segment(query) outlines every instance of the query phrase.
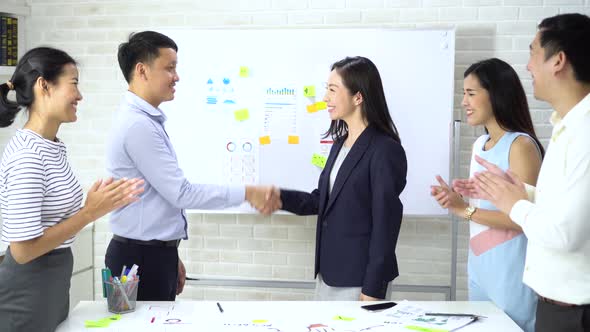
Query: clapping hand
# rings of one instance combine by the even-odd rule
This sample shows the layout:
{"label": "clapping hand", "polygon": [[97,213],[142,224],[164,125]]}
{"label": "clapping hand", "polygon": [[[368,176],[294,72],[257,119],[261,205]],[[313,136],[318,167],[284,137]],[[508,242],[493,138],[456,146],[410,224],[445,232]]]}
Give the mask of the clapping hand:
{"label": "clapping hand", "polygon": [[437,175],[436,178],[439,183],[438,187],[435,185],[431,186],[431,194],[437,201],[442,208],[448,209],[453,213],[460,216],[468,205],[457,192],[456,192],[443,180],[441,176]]}

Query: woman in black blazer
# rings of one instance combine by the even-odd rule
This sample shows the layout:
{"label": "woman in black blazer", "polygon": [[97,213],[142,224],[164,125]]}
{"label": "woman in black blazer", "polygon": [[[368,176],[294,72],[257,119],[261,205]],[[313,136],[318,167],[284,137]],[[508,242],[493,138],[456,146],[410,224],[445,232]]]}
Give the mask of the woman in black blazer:
{"label": "woman in black blazer", "polygon": [[387,298],[389,283],[399,275],[395,253],[396,244],[401,224],[403,207],[399,197],[406,184],[407,160],[398,133],[389,113],[380,76],[376,67],[369,59],[361,57],[348,57],[332,65],[325,97],[332,122],[326,136],[332,136],[335,142],[332,147],[326,164],[319,178],[318,187],[311,193],[281,189],[276,195],[280,195],[282,209],[300,215],[318,215],[316,243],[315,274],[318,278],[316,300],[375,300]]}

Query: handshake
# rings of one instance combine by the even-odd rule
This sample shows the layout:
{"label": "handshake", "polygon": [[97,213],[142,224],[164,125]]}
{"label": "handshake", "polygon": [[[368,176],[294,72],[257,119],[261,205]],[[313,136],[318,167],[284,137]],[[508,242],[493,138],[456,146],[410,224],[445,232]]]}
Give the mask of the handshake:
{"label": "handshake", "polygon": [[253,207],[260,213],[266,216],[270,215],[277,210],[282,208],[282,202],[280,196],[280,192],[279,188],[272,186],[246,186],[246,199],[250,204]]}

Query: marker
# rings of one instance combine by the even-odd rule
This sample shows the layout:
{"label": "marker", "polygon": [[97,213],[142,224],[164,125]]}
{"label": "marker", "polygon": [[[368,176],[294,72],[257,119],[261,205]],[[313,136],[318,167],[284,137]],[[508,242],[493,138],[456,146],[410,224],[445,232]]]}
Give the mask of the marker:
{"label": "marker", "polygon": [[155,317],[152,317],[151,322],[152,323],[154,323],[155,319]]}
{"label": "marker", "polygon": [[128,274],[127,275],[128,278],[134,278],[136,274],[138,269],[138,265],[134,264],[133,265]]}
{"label": "marker", "polygon": [[101,269],[102,280],[103,292],[103,297],[106,298],[107,296],[107,286],[105,282],[110,281],[111,277],[111,272],[109,268],[103,268],[105,269]]}
{"label": "marker", "polygon": [[224,311],[219,302],[217,302],[217,305],[220,312],[223,313]]}

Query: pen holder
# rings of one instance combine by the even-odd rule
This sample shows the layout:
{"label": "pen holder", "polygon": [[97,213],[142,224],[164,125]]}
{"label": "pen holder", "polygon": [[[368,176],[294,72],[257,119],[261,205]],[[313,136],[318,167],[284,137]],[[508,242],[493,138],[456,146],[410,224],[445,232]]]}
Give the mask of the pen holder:
{"label": "pen holder", "polygon": [[120,314],[134,311],[136,307],[136,302],[138,289],[139,279],[133,280],[122,283],[119,281],[106,281],[104,282],[106,289],[108,310],[113,313]]}

